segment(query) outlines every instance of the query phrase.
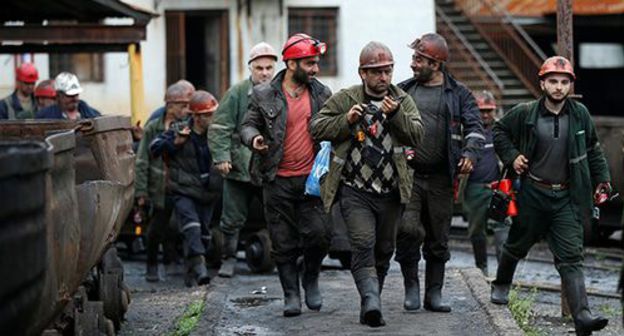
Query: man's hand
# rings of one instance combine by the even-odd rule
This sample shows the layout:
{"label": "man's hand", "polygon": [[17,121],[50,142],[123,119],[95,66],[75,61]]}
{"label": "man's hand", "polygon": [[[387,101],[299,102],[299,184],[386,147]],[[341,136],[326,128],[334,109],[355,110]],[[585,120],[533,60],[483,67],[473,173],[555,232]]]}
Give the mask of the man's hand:
{"label": "man's hand", "polygon": [[355,104],[357,105],[353,105],[351,109],[347,112],[347,120],[350,125],[351,125],[358,121],[361,116],[362,116],[363,112],[363,107],[359,104]]}
{"label": "man's hand", "polygon": [[143,129],[140,125],[140,121],[137,121],[136,125],[131,128],[131,132],[133,139],[133,141],[139,141],[142,139],[143,135]]}
{"label": "man's hand", "polygon": [[394,99],[389,96],[385,96],[382,102],[381,108],[380,108],[383,113],[387,115],[388,114],[393,113],[399,106],[399,101],[398,101]]}
{"label": "man's hand", "polygon": [[473,165],[472,161],[468,158],[466,157],[462,157],[459,162],[458,164],[459,170],[459,174],[466,174],[470,173],[473,169]]}
{"label": "man's hand", "polygon": [[142,196],[137,198],[137,204],[140,208],[141,207],[145,206],[146,202],[146,201],[145,197]]}
{"label": "man's hand", "polygon": [[525,172],[528,168],[528,160],[524,155],[520,154],[514,161],[513,164],[513,168],[518,175],[520,175]]}
{"label": "man's hand", "polygon": [[597,186],[594,192],[594,204],[598,205],[603,203],[606,202],[613,191],[613,189],[610,183],[611,182],[602,182],[597,185]]}
{"label": "man's hand", "polygon": [[231,171],[232,167],[232,165],[230,161],[222,161],[224,162],[220,162],[215,165],[215,169],[223,176],[225,177]]}
{"label": "man's hand", "polygon": [[258,135],[254,137],[252,141],[252,145],[253,149],[261,153],[261,154],[265,154],[268,150],[268,145],[266,145],[264,141],[264,137],[262,135]]}
{"label": "man's hand", "polygon": [[187,140],[190,134],[191,130],[187,125],[185,128],[180,131],[176,133],[176,136],[174,140],[174,144],[175,146],[179,146],[185,143]]}

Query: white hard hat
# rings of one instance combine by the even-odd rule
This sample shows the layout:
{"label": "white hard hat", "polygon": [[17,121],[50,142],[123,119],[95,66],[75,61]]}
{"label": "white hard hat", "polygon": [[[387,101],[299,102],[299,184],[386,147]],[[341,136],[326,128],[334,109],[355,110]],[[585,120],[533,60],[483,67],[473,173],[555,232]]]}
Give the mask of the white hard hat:
{"label": "white hard hat", "polygon": [[267,43],[265,42],[260,42],[251,48],[249,56],[248,64],[255,60],[256,59],[262,57],[271,57],[275,59],[277,62],[278,56],[273,47]]}
{"label": "white hard hat", "polygon": [[67,72],[62,72],[56,76],[55,81],[55,90],[63,92],[66,96],[71,96],[79,94],[83,91],[82,86],[81,88],[78,78],[74,74]]}

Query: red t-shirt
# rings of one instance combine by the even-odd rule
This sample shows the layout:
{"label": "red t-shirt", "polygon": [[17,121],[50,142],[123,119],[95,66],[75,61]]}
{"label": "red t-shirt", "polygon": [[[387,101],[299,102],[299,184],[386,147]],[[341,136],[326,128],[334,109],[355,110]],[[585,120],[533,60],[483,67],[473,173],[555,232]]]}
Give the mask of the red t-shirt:
{"label": "red t-shirt", "polygon": [[287,177],[308,175],[311,171],[314,160],[314,153],[313,142],[310,134],[308,128],[311,117],[311,103],[309,90],[306,88],[304,92],[296,98],[292,97],[285,92],[287,103],[287,121],[283,149],[283,157],[278,167],[277,175],[283,177]]}

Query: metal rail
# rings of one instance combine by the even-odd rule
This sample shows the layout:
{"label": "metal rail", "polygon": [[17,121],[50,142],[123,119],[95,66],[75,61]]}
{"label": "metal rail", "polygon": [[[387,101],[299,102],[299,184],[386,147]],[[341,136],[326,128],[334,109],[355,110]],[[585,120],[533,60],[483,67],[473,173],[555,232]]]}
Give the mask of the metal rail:
{"label": "metal rail", "polygon": [[494,82],[501,92],[504,88],[504,84],[496,74],[491,68],[487,62],[485,62],[472,46],[461,32],[451,21],[448,17],[443,11],[439,5],[436,5],[435,8],[436,14],[440,17],[453,33],[461,42],[471,55],[478,62],[481,67],[488,75]]}

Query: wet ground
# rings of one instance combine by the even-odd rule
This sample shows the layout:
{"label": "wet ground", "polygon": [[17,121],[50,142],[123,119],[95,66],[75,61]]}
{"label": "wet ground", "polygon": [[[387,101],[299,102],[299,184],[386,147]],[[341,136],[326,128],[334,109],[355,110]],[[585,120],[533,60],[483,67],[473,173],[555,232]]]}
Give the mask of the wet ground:
{"label": "wet ground", "polygon": [[[190,303],[205,300],[206,308],[193,335],[357,335],[364,334],[397,335],[497,335],[490,316],[484,310],[490,303],[478,301],[462,275],[465,270],[472,268],[474,263],[469,243],[464,240],[451,240],[452,253],[444,295],[454,309],[451,314],[432,313],[422,310],[415,313],[404,313],[402,306],[402,278],[397,264],[393,263],[382,296],[384,316],[389,325],[385,328],[373,329],[358,324],[359,298],[349,271],[338,269],[339,262],[326,258],[320,284],[325,298],[322,312],[311,312],[304,308],[301,316],[287,319],[282,317],[282,294],[277,274],[260,275],[250,274],[245,262],[239,261],[237,268],[241,274],[232,280],[215,278],[209,286],[198,288],[185,288],[181,275],[163,276],[163,281],[156,283],[144,282],[144,260],[125,262],[126,279],[132,290],[133,299],[120,335],[167,335],[173,332],[177,320]],[[534,314],[530,322],[541,335],[566,335],[574,331],[571,321],[560,316],[560,293],[542,290],[535,292],[523,288],[519,295],[524,299],[533,299],[532,309]],[[519,264],[515,279],[527,283],[559,285],[559,277],[553,265],[547,262],[552,256],[545,245],[539,243],[531,252],[528,259],[536,259],[541,261],[524,261]],[[587,259],[586,282],[589,290],[614,295],[618,276],[615,268],[621,260],[609,257],[610,252],[605,255],[589,253]],[[592,311],[603,314],[612,320],[606,330],[595,335],[624,335],[619,299],[589,296]],[[494,276],[497,267],[492,248],[489,263],[490,276]],[[486,295],[489,290],[486,281],[477,281]],[[601,265],[597,270],[591,265]]]}

